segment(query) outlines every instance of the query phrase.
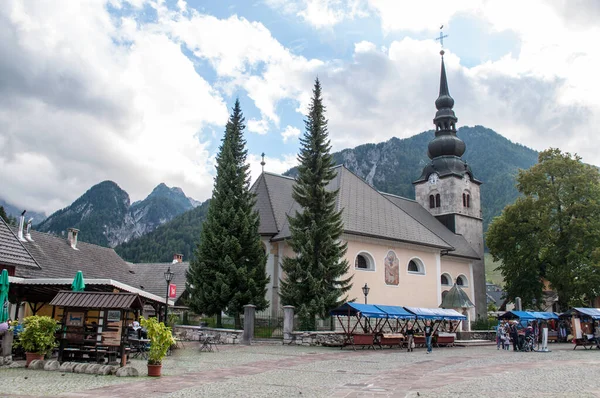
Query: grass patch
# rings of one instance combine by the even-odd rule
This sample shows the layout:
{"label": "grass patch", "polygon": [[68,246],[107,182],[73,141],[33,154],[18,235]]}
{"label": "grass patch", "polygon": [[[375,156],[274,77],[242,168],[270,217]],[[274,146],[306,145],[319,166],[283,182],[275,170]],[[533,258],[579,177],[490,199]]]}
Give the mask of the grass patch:
{"label": "grass patch", "polygon": [[502,276],[499,270],[495,269],[502,264],[499,260],[498,262],[493,261],[491,254],[485,253],[484,261],[485,265],[485,271],[486,281],[489,281],[500,286],[504,286],[504,281]]}

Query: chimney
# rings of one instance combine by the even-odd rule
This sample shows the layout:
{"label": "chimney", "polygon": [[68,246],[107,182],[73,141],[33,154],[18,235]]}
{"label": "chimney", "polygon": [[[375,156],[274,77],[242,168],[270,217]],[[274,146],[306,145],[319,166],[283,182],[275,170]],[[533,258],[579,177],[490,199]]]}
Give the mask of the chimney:
{"label": "chimney", "polygon": [[172,264],[181,263],[183,260],[183,254],[176,254],[178,253],[174,254]]}
{"label": "chimney", "polygon": [[27,223],[26,233],[25,235],[25,239],[30,242],[34,242],[34,241],[31,237],[31,233],[30,233],[32,225],[33,218],[30,218]]}
{"label": "chimney", "polygon": [[79,230],[75,228],[68,228],[68,233],[67,240],[70,245],[73,249],[78,250],[76,246],[77,246],[77,237]]}
{"label": "chimney", "polygon": [[22,242],[27,242],[23,235],[24,222],[26,210],[24,210],[21,215],[19,220],[18,233],[18,239]]}

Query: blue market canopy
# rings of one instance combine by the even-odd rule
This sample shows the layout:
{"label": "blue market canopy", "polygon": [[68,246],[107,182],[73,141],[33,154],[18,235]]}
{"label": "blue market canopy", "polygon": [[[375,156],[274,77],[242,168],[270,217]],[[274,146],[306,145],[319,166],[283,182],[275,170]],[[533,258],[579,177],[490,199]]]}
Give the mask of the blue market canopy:
{"label": "blue market canopy", "polygon": [[535,319],[549,320],[553,319],[558,320],[559,318],[557,314],[553,312],[530,312],[537,318]]}
{"label": "blue market canopy", "polygon": [[573,310],[581,314],[586,315],[594,319],[599,320],[600,320],[600,309],[596,308],[588,308],[576,307],[572,309],[567,312],[572,314]]}
{"label": "blue market canopy", "polygon": [[374,305],[378,308],[387,314],[388,318],[395,319],[415,319],[415,315],[407,311],[402,307],[398,306],[378,305]]}
{"label": "blue market canopy", "polygon": [[337,308],[330,311],[330,315],[339,316],[363,316],[369,318],[386,318],[389,316],[375,305],[360,304],[352,302],[344,304]]}
{"label": "blue market canopy", "polygon": [[438,308],[432,309],[429,308],[403,307],[407,310],[415,315],[416,315],[417,319],[442,320],[446,319],[455,320],[465,320],[468,318],[454,310],[448,309],[442,309]]}

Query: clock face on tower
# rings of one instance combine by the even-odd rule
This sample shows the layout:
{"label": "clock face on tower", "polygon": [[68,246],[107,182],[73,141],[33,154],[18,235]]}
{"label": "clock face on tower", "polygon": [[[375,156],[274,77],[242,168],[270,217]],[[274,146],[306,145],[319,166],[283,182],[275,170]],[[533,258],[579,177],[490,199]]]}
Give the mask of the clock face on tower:
{"label": "clock face on tower", "polygon": [[437,173],[431,173],[428,180],[429,184],[435,184],[439,181],[439,177]]}

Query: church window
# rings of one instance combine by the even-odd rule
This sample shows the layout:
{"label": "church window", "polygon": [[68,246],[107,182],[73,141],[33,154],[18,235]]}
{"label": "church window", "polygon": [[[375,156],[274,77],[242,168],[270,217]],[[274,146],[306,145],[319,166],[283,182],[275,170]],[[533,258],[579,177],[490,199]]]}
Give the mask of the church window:
{"label": "church window", "polygon": [[361,252],[356,256],[355,261],[355,269],[360,270],[374,270],[375,268],[375,263],[372,256],[369,254],[365,252]]}
{"label": "church window", "polygon": [[440,278],[441,285],[446,286],[450,286],[451,284],[452,279],[449,274],[444,273],[446,274],[442,274]]}
{"label": "church window", "polygon": [[463,203],[463,207],[467,207],[466,195],[464,192],[462,195]]}
{"label": "church window", "polygon": [[435,199],[435,207],[438,208],[440,207],[441,203],[441,198],[440,194],[436,194]]}
{"label": "church window", "polygon": [[434,208],[435,206],[435,200],[434,195],[430,195],[429,198],[429,206],[430,208]]}
{"label": "church window", "polygon": [[420,259],[416,258],[414,258],[409,261],[407,269],[408,273],[415,274],[425,274],[425,268],[423,263]]}
{"label": "church window", "polygon": [[468,286],[468,282],[467,278],[463,275],[459,275],[456,280],[456,284],[463,287]]}
{"label": "church window", "polygon": [[466,196],[466,207],[469,208],[470,208],[470,196],[468,193]]}

